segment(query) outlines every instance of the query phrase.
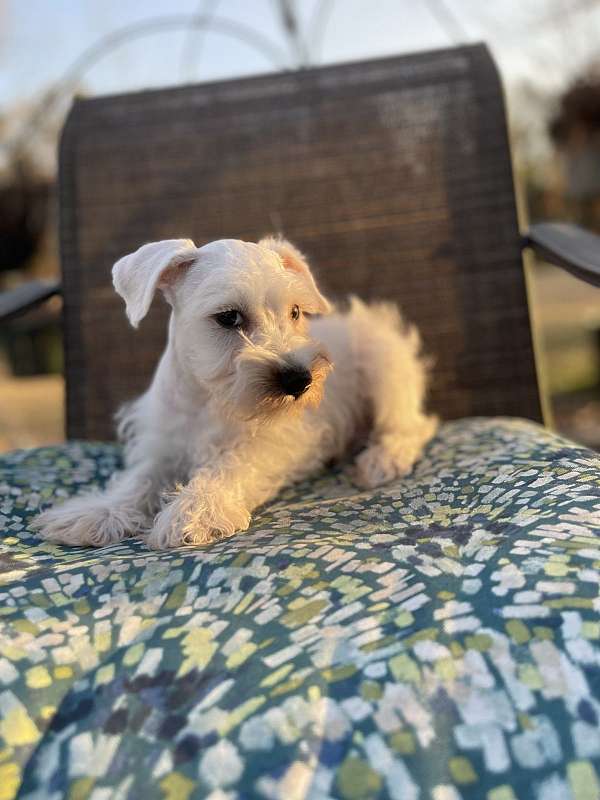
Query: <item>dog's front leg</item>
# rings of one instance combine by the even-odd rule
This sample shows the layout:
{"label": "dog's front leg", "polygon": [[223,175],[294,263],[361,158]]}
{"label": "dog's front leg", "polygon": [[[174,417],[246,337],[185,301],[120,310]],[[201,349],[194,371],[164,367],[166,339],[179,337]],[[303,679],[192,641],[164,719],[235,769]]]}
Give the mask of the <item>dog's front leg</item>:
{"label": "dog's front leg", "polygon": [[182,545],[204,544],[248,528],[251,516],[242,483],[229,474],[219,474],[203,468],[187,484],[179,489],[174,498],[169,501],[155,518],[153,528],[148,538],[148,546],[155,549],[165,549]]}
{"label": "dog's front leg", "polygon": [[39,514],[31,523],[31,527],[37,530],[42,538],[57,543],[81,546],[102,546],[116,543],[147,528],[158,503],[159,495],[159,483],[157,475],[150,464],[139,467],[131,468],[115,474],[104,491],[97,491],[74,497]]}
{"label": "dog's front leg", "polygon": [[224,454],[216,463],[200,468],[186,485],[179,488],[155,519],[153,528],[148,538],[148,545],[156,550],[185,545],[205,544],[247,529],[250,523],[252,510],[276,495],[283,482],[284,467],[275,475],[267,466],[268,461],[259,447],[247,447]]}

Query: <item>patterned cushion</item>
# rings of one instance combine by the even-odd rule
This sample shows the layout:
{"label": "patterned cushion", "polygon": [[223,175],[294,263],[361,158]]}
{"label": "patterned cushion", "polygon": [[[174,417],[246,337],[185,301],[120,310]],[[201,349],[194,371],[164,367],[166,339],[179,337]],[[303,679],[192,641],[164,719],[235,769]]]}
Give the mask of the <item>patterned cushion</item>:
{"label": "patterned cushion", "polygon": [[205,548],[154,553],[135,540],[99,551],[64,548],[40,542],[26,527],[39,505],[104,482],[120,464],[116,445],[80,443],[9,454],[0,459],[0,732],[0,798],[208,798],[358,799],[376,798],[450,800],[591,800],[600,794],[600,620],[600,483],[597,456],[523,420],[475,419],[446,424],[410,478],[371,492],[357,492],[341,469],[292,488],[258,514],[250,531]]}

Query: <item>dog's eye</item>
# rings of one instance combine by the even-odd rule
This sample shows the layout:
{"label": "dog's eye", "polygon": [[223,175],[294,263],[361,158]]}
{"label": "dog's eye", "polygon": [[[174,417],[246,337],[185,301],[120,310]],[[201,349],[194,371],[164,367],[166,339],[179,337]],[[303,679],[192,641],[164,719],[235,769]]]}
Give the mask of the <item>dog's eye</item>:
{"label": "dog's eye", "polygon": [[244,317],[238,310],[232,309],[215,314],[215,318],[219,325],[226,328],[240,328],[244,322]]}
{"label": "dog's eye", "polygon": [[291,319],[295,321],[299,319],[300,315],[300,310],[298,305],[294,305],[291,310]]}

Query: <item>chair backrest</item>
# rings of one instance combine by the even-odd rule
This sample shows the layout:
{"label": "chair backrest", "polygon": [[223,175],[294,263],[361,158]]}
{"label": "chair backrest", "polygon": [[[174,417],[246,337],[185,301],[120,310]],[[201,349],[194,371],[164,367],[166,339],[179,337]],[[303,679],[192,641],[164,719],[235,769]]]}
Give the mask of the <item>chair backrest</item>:
{"label": "chair backrest", "polygon": [[191,237],[199,244],[223,237],[255,241],[266,232],[281,231],[309,255],[324,289],[331,295],[398,300],[407,318],[420,326],[427,352],[436,359],[430,406],[447,419],[470,415],[514,415],[541,419],[523,274],[502,91],[495,66],[485,45],[475,46],[230,81],[76,101],[63,131],[60,159],[61,246],[64,282],[68,436],[88,439],[113,437],[112,416],[120,403],[145,389],[165,343],[167,308],[161,297],[137,332],[128,327],[122,302],[111,287],[112,262],[149,240]]}

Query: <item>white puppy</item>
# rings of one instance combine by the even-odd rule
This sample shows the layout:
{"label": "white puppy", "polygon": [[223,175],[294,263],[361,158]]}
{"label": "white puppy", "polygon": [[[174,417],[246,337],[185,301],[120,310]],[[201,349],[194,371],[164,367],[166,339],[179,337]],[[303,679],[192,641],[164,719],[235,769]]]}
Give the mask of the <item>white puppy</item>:
{"label": "white puppy", "polygon": [[368,306],[353,298],[346,313],[334,313],[318,289],[302,254],[284,239],[268,237],[257,244],[225,239],[198,248],[188,239],[150,243],[118,261],[113,268],[114,287],[126,302],[126,314],[135,328],[146,314],[156,290],[161,289],[172,308],[167,345],[148,391],[119,412],[119,432],[125,443],[125,470],[115,475],[106,490],[76,497],[39,515],[33,523],[46,540],[75,545],[103,546],[146,531],[148,544],[154,548],[201,544],[248,528],[253,510],[275,496],[281,488],[317,472],[329,462],[356,452],[354,478],[360,486],[374,487],[409,473],[436,428],[436,420],[424,412],[426,373],[416,329],[404,327],[395,306],[383,304]]}

